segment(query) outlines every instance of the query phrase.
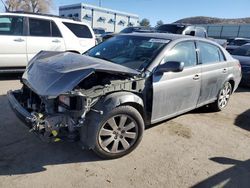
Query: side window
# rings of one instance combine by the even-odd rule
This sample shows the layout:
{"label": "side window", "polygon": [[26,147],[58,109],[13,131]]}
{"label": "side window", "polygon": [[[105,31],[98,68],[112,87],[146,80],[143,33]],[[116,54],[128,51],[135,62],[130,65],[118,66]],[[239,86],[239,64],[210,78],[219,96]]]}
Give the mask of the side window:
{"label": "side window", "polygon": [[50,21],[46,20],[38,19],[29,18],[29,28],[30,36],[36,36],[45,37],[49,37],[51,36]]}
{"label": "side window", "polygon": [[52,21],[51,21],[52,35],[52,37],[62,37],[62,36],[59,29],[58,28],[56,24]]}
{"label": "side window", "polygon": [[198,63],[197,62],[196,50],[194,42],[190,42],[192,41],[188,42],[182,42],[178,44],[172,49],[168,52],[168,54],[166,58],[167,61],[173,61],[184,62],[186,68],[187,67],[194,66]]}
{"label": "side window", "polygon": [[219,62],[224,61],[224,56],[219,48],[220,47],[215,46],[215,45],[203,42],[198,42],[198,47],[200,52],[201,62],[203,64],[207,64]]}
{"label": "side window", "polygon": [[23,17],[17,17],[13,16],[7,17],[9,16],[3,16],[5,17],[0,17],[0,35],[9,35],[22,36],[24,35],[23,30]]}
{"label": "side window", "polygon": [[219,48],[218,51],[220,59],[220,63],[221,62],[226,60],[224,54],[223,53]]}
{"label": "side window", "polygon": [[88,27],[84,25],[80,24],[71,23],[65,22],[62,23],[69,29],[79,38],[93,38],[93,37]]}

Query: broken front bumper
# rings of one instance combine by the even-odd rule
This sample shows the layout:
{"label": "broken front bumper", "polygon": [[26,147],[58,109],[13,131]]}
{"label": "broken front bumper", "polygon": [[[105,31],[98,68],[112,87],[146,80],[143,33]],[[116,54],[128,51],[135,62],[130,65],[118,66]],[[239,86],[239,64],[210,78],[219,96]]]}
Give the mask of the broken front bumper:
{"label": "broken front bumper", "polygon": [[8,91],[7,94],[8,100],[12,109],[20,120],[24,122],[26,126],[27,126],[31,129],[33,124],[32,122],[33,116],[23,107],[21,105],[18,101],[15,96],[16,95],[18,94],[18,91]]}

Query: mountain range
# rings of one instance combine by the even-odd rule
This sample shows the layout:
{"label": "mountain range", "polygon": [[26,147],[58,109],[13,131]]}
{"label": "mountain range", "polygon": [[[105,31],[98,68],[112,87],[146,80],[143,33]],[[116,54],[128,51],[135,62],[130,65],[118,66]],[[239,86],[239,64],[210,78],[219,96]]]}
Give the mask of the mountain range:
{"label": "mountain range", "polygon": [[250,17],[245,18],[227,19],[223,18],[207,17],[202,16],[198,16],[196,17],[190,17],[178,20],[179,21],[173,22],[176,23],[195,24],[250,24]]}

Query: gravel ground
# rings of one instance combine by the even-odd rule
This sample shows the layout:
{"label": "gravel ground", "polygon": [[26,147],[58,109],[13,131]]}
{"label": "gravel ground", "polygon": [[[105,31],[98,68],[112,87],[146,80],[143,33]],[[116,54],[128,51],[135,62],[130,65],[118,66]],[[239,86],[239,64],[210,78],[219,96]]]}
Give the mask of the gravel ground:
{"label": "gravel ground", "polygon": [[250,89],[246,89],[240,88],[232,97],[229,106],[223,112],[217,113],[209,113],[205,108],[196,110],[186,114],[159,124],[154,125],[146,130],[142,141],[139,147],[129,155],[120,159],[112,160],[102,160],[90,151],[82,151],[76,143],[65,143],[49,144],[43,143],[34,135],[28,132],[27,128],[17,119],[9,107],[6,95],[7,90],[20,88],[20,82],[12,77],[0,78],[0,173],[0,187],[6,188],[11,187],[82,187],[182,187],[238,187],[242,188],[246,187],[250,187],[250,128]]}

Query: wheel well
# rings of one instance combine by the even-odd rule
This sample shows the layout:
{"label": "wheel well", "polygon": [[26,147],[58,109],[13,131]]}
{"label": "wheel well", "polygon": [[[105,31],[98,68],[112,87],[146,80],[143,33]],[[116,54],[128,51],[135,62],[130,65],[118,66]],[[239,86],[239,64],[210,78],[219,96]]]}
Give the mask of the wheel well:
{"label": "wheel well", "polygon": [[232,91],[234,91],[234,88],[235,84],[234,80],[229,80],[229,84],[230,83],[232,87]]}
{"label": "wheel well", "polygon": [[143,108],[140,104],[131,102],[127,102],[129,103],[124,103],[119,106],[126,106],[126,105],[134,107],[141,115],[144,120],[145,120],[144,116],[145,118],[144,114],[145,116]]}
{"label": "wheel well", "polygon": [[80,54],[80,52],[73,50],[68,50],[65,52],[70,52]]}

